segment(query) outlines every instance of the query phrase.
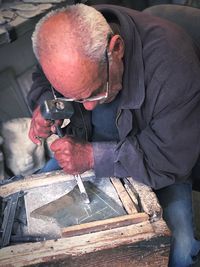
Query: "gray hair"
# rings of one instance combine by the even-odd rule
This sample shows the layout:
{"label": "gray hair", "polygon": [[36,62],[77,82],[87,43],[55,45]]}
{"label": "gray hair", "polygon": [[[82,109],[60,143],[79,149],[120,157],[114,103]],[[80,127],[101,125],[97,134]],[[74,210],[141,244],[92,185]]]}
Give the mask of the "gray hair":
{"label": "gray hair", "polygon": [[86,56],[93,60],[98,61],[105,61],[105,53],[108,43],[109,37],[113,34],[112,30],[107,22],[101,13],[92,7],[82,4],[77,4],[75,5],[70,5],[64,8],[57,9],[50,12],[41,19],[37,24],[34,32],[32,36],[33,50],[36,57],[40,62],[40,51],[41,49],[39,39],[39,35],[41,28],[45,21],[46,21],[51,17],[59,13],[65,13],[70,19],[70,23],[72,23],[72,26],[70,30],[70,35],[74,36],[80,42],[77,42],[78,49]]}

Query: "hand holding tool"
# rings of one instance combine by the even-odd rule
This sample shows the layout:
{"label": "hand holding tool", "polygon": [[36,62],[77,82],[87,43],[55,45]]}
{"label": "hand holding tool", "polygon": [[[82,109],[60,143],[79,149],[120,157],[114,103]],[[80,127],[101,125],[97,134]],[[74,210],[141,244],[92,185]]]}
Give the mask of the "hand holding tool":
{"label": "hand holding tool", "polygon": [[[72,103],[66,100],[61,98],[57,98],[52,88],[54,99],[50,100],[46,100],[40,107],[40,110],[43,117],[47,120],[55,121],[56,120],[66,119],[70,119],[74,112],[74,109]],[[80,174],[76,175],[73,176],[76,180],[80,191],[84,201],[87,204],[91,203],[90,202],[88,195],[86,191],[80,175]],[[62,128],[58,125],[56,125],[56,131],[59,137],[63,137],[64,135]]]}

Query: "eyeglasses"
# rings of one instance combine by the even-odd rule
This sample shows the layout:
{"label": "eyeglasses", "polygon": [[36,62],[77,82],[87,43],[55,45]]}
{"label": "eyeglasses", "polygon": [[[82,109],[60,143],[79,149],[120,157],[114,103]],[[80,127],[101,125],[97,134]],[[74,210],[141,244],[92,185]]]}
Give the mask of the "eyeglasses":
{"label": "eyeglasses", "polygon": [[106,58],[107,70],[107,78],[105,86],[104,85],[105,90],[106,91],[102,90],[102,93],[99,93],[95,96],[96,95],[83,99],[67,98],[63,97],[57,98],[55,94],[55,90],[51,85],[52,94],[53,92],[54,98],[56,98],[59,102],[59,100],[64,101],[72,101],[80,103],[96,101],[100,100],[104,100],[108,97],[109,91],[109,67],[110,69],[109,62],[108,52],[106,48],[106,52],[105,54]]}

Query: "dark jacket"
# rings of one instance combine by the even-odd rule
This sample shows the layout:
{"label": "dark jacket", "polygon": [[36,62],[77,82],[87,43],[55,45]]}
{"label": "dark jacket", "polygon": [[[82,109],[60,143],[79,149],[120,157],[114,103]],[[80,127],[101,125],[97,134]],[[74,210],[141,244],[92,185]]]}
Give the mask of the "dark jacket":
{"label": "dark jacket", "polygon": [[[120,142],[99,142],[93,143],[95,162],[95,172],[97,177],[115,176],[120,177],[129,176],[156,189],[178,182],[187,180],[200,152],[200,64],[197,55],[197,51],[189,37],[177,26],[169,22],[136,11],[121,7],[104,5],[95,7],[101,11],[109,23],[118,24],[120,33],[125,43],[125,48],[123,86],[116,121],[120,138]],[[29,96],[29,101],[40,103],[49,93],[43,94],[43,88],[36,78]]]}

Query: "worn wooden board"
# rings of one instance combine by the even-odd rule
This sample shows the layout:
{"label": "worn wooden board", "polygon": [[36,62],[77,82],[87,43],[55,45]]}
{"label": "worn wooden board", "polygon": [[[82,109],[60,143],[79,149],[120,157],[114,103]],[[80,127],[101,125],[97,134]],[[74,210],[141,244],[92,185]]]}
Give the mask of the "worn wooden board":
{"label": "worn wooden board", "polygon": [[70,226],[65,228],[62,228],[62,237],[66,237],[80,235],[97,232],[100,231],[104,231],[108,229],[112,229],[139,223],[142,222],[147,221],[149,217],[146,213],[138,213],[140,214],[135,214],[123,216],[119,216],[114,218],[103,220],[92,222],[87,223],[79,225]]}
{"label": "worn wooden board", "polygon": [[162,228],[160,224],[158,233],[155,231],[157,222],[155,222],[153,227],[149,220],[143,222],[135,224],[114,229],[112,229],[84,235],[71,237],[58,239],[59,240],[50,240],[41,242],[18,245],[6,247],[0,250],[0,260],[1,266],[11,266],[15,267],[24,266],[29,266],[32,264],[45,263],[48,267],[48,262],[54,259],[54,260],[62,258],[76,257],[85,254],[102,250],[109,249],[124,245],[137,243],[145,240],[149,240],[156,237],[160,236],[164,236],[170,233],[163,220],[162,223]]}
{"label": "worn wooden board", "polygon": [[[47,173],[37,174],[24,177],[24,179],[0,186],[0,195],[1,197],[5,197],[16,192],[21,190],[24,191],[32,188],[44,186],[51,184],[59,183],[67,181],[74,180],[75,179],[73,175],[70,175],[66,174],[62,171],[54,171],[56,172],[51,172]],[[89,171],[84,173],[80,176],[84,179],[90,177],[95,176],[93,171]]]}
{"label": "worn wooden board", "polygon": [[124,179],[128,180],[130,184],[132,187],[133,191],[137,192],[138,196],[139,197],[141,206],[143,211],[147,213],[150,217],[151,221],[160,220],[158,219],[162,218],[162,209],[159,203],[156,195],[150,187],[144,184],[140,183],[136,181],[131,177],[129,177]]}
{"label": "worn wooden board", "polygon": [[167,267],[168,263],[169,248],[169,244],[167,240],[160,237],[146,241],[140,242],[136,244],[132,244],[122,246],[112,249],[108,249],[100,251],[90,253],[75,257],[68,257],[53,259],[47,263],[42,263],[31,266],[44,267],[105,267]]}
{"label": "worn wooden board", "polygon": [[130,214],[138,213],[138,211],[135,204],[132,200],[131,198],[124,187],[119,178],[111,177],[110,179],[117,192],[124,207],[127,213]]}

